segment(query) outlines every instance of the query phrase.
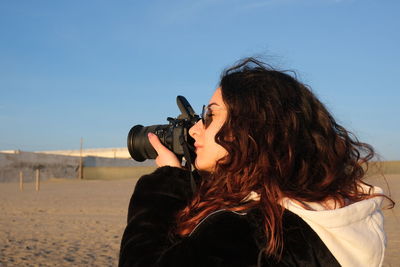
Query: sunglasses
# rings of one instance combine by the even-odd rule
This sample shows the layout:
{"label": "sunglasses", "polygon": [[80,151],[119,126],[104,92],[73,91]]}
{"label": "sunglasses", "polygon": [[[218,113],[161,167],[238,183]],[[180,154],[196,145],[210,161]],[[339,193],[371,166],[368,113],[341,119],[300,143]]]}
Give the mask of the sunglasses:
{"label": "sunglasses", "polygon": [[201,114],[201,118],[204,128],[208,128],[208,126],[212,123],[213,117],[212,110],[224,110],[224,108],[215,108],[211,109],[208,105],[203,105]]}

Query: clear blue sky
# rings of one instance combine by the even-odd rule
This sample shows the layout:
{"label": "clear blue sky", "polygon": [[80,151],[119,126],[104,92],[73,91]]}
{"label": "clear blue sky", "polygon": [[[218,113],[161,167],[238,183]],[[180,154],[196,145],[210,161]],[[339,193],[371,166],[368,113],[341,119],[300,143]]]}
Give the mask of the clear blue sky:
{"label": "clear blue sky", "polygon": [[396,0],[200,0],[193,1],[173,0],[164,1],[140,0],[135,1],[87,0],[83,1],[25,0],[1,0],[0,5],[0,150],[17,149],[30,151],[60,149],[78,149],[82,136],[85,148],[125,146],[128,131],[135,124],[166,124],[166,117],[180,114],[175,101],[178,94],[186,96],[197,112],[207,102],[216,86],[222,70],[245,56],[263,55],[265,61],[280,68],[295,70],[302,81],[309,85],[342,124],[357,135],[361,140],[372,144],[385,160],[400,160],[400,87],[400,2]]}

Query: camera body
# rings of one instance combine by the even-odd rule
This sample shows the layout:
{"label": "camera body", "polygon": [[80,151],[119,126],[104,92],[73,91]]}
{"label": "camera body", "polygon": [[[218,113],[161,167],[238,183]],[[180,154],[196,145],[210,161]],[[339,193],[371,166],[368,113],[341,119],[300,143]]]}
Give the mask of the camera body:
{"label": "camera body", "polygon": [[140,162],[149,159],[154,159],[157,157],[157,153],[149,142],[147,134],[151,132],[158,136],[162,144],[174,153],[180,159],[184,156],[194,159],[195,155],[193,146],[194,142],[193,138],[190,137],[189,133],[189,129],[199,120],[199,116],[194,111],[188,101],[182,96],[177,96],[177,104],[181,112],[181,114],[176,118],[167,118],[169,124],[163,125],[154,125],[145,127],[141,125],[135,125],[129,132],[127,140],[128,151],[133,159]]}

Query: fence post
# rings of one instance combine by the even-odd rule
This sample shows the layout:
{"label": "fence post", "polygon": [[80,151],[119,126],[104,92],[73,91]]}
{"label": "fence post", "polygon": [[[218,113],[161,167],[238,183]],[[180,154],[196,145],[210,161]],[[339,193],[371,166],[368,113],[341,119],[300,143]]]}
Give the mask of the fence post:
{"label": "fence post", "polygon": [[19,173],[19,183],[20,181],[19,185],[20,191],[23,191],[24,187],[23,182],[23,173],[21,170]]}
{"label": "fence post", "polygon": [[79,179],[83,179],[83,162],[82,153],[83,143],[83,139],[81,136],[80,143],[80,155],[79,170]]}
{"label": "fence post", "polygon": [[36,191],[39,191],[40,189],[40,170],[38,169],[36,169]]}

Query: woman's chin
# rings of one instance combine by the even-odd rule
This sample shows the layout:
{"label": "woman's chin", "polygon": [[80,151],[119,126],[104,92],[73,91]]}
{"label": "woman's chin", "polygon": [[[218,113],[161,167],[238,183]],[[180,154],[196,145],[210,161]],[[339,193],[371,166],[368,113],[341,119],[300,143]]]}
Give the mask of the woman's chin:
{"label": "woman's chin", "polygon": [[213,172],[214,168],[214,166],[209,165],[211,164],[206,164],[200,161],[199,162],[196,158],[195,165],[196,169],[202,172],[206,172],[210,173]]}

